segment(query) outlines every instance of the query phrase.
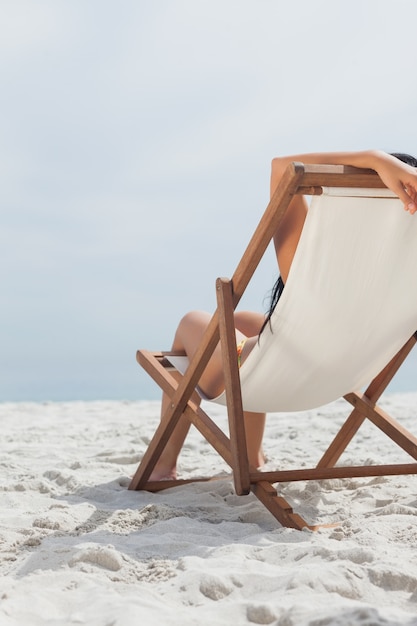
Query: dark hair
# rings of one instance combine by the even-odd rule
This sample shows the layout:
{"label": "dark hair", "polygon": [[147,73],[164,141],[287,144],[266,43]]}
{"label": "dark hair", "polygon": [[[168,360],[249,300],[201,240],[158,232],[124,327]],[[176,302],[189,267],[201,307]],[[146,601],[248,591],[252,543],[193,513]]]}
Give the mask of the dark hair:
{"label": "dark hair", "polygon": [[284,288],[284,283],[281,276],[279,276],[272,289],[271,292],[270,302],[269,309],[264,322],[262,326],[259,334],[261,334],[267,324],[269,323],[274,310],[283,292]]}
{"label": "dark hair", "polygon": [[417,167],[417,160],[414,156],[404,153],[391,153],[391,156],[393,156],[407,164],[413,166],[413,167]]}
{"label": "dark hair", "polygon": [[[268,312],[265,320],[262,326],[260,333],[264,330],[265,327],[269,322],[277,304],[283,292],[284,288],[284,283],[281,276],[279,276],[273,287],[271,291],[270,303]],[[413,156],[406,153],[389,153],[393,156],[407,164],[417,168],[417,159]]]}

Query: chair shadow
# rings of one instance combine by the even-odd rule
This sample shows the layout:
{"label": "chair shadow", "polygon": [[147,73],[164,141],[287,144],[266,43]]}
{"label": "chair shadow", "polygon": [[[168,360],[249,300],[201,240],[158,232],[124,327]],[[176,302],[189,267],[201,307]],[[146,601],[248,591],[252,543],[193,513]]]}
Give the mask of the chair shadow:
{"label": "chair shadow", "polygon": [[[66,514],[67,524],[45,523],[44,527],[35,528],[31,541],[21,548],[28,556],[15,574],[20,578],[36,570],[57,570],[66,566],[85,569],[96,567],[106,570],[112,575],[127,565],[133,570],[138,563],[142,567],[154,567],[156,562],[163,562],[166,569],[174,571],[180,558],[191,556],[205,557],[214,547],[226,546],[244,537],[252,544],[260,540],[265,533],[274,532],[274,541],[280,542],[280,529],[282,533],[282,541],[289,542],[288,529],[281,527],[275,519],[252,494],[245,496],[236,496],[230,478],[211,482],[191,483],[183,486],[154,493],[143,491],[127,491],[129,478],[123,477],[106,483],[81,487],[70,494],[53,496],[53,506],[62,505],[59,511]],[[292,543],[304,543],[309,540],[309,534],[293,530]],[[91,513],[82,520],[76,522],[77,512],[84,507],[91,509]]]}

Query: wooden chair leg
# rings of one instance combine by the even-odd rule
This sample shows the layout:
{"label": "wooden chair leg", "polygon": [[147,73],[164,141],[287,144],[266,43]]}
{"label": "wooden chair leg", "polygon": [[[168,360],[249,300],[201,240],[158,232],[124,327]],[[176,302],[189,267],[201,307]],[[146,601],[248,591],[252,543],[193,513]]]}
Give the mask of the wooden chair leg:
{"label": "wooden chair leg", "polygon": [[370,401],[365,395],[361,396],[358,394],[351,394],[352,397],[348,397],[349,401],[361,412],[376,426],[383,432],[395,443],[412,457],[417,460],[417,438],[410,432],[406,429],[396,420]]}
{"label": "wooden chair leg", "polygon": [[218,279],[216,285],[219,313],[219,325],[225,384],[227,407],[228,414],[235,489],[238,495],[248,494],[250,490],[249,468],[241,391],[236,345],[236,338],[234,318],[233,293],[231,280],[226,279]]}
{"label": "wooden chair leg", "polygon": [[[142,489],[147,482],[156,464],[176,426],[182,414],[178,412],[172,412],[168,419],[162,419],[129,485],[129,490],[137,490]],[[178,384],[174,377],[169,375],[158,361],[156,357],[150,353],[143,351],[141,355],[141,362],[146,364],[147,369],[151,368],[155,368],[154,378],[158,379],[165,393],[172,396],[178,387]]]}
{"label": "wooden chair leg", "polygon": [[301,516],[294,512],[291,506],[283,497],[279,496],[276,489],[267,481],[261,481],[252,485],[252,490],[255,495],[260,501],[283,526],[300,530],[304,528],[316,529],[319,527],[311,527]]}
{"label": "wooden chair leg", "polygon": [[317,465],[317,468],[333,467],[337,462],[356,433],[365,420],[367,418],[357,410],[353,410],[321,458]]}
{"label": "wooden chair leg", "polygon": [[[365,413],[355,408],[345,422],[329,446],[317,465],[318,468],[331,467],[335,465],[362,424],[367,417]],[[406,343],[387,365],[375,378],[370,384],[364,393],[364,396],[371,404],[375,405],[403,363],[410,352],[417,342],[417,333],[415,333]],[[351,404],[355,404],[352,400],[355,394],[349,394],[346,398]]]}

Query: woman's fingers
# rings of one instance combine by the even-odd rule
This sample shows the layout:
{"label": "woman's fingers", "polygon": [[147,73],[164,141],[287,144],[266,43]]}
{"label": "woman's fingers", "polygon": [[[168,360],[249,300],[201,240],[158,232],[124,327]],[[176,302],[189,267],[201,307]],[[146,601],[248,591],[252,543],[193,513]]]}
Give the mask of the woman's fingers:
{"label": "woman's fingers", "polygon": [[403,203],[405,210],[413,214],[417,211],[417,174],[415,168],[403,163],[390,161],[389,163],[383,162],[381,167],[377,169],[381,178],[390,189],[395,192]]}
{"label": "woman's fingers", "polygon": [[404,204],[404,208],[412,214],[414,214],[417,210],[417,192],[416,188],[412,182],[409,182],[403,185],[403,197],[400,197]]}

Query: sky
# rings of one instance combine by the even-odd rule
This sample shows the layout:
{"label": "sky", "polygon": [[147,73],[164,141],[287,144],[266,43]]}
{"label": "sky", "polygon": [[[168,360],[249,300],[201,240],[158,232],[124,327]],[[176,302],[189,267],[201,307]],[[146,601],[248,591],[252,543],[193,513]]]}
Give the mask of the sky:
{"label": "sky", "polygon": [[[0,401],[120,400],[157,399],[160,391],[136,363],[136,349],[169,349],[178,320],[189,309],[215,309],[215,278],[231,275],[268,202],[270,163],[274,156],[315,151],[377,149],[417,153],[417,90],[415,86],[415,31],[417,3],[413,0],[180,0],[1,0],[0,47],[1,113],[0,117],[1,217]],[[265,312],[278,269],[269,249],[242,306]],[[392,390],[416,390],[417,359],[415,354]]]}

